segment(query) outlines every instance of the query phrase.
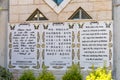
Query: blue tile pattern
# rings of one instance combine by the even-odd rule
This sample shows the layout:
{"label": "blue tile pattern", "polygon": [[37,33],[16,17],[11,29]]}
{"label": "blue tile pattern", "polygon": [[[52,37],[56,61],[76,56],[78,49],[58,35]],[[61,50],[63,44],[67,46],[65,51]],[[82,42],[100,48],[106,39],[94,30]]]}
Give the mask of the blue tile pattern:
{"label": "blue tile pattern", "polygon": [[53,0],[58,6],[64,1],[62,0]]}

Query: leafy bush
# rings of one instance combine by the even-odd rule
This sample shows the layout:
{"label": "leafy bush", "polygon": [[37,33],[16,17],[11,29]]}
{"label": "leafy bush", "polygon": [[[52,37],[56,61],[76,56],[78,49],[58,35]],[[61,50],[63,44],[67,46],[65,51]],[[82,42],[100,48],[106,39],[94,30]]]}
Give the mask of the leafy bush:
{"label": "leafy bush", "polygon": [[55,78],[53,74],[51,72],[47,71],[47,70],[44,66],[43,69],[41,73],[39,75],[37,79],[38,80],[55,80]]}
{"label": "leafy bush", "polygon": [[111,75],[111,71],[109,69],[108,71],[106,67],[101,68],[97,68],[95,71],[94,67],[94,65],[92,69],[92,70],[88,76],[87,75],[86,80],[113,80]]}
{"label": "leafy bush", "polygon": [[20,76],[19,80],[35,80],[35,77],[33,71],[29,70],[25,70],[21,76]]}
{"label": "leafy bush", "polygon": [[11,72],[8,72],[10,71],[4,68],[5,67],[0,66],[0,80],[13,80],[13,76]]}
{"label": "leafy bush", "polygon": [[82,76],[81,73],[80,68],[77,64],[73,64],[75,65],[72,65],[68,71],[63,75],[62,80],[82,80]]}

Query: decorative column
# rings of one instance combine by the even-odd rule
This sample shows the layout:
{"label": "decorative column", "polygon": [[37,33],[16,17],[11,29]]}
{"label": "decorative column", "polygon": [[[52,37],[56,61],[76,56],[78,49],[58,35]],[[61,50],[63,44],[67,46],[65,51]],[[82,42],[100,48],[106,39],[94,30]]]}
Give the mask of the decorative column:
{"label": "decorative column", "polygon": [[114,23],[113,27],[114,25],[113,30],[114,34],[113,32],[114,36],[113,40],[114,44],[114,48],[113,46],[114,50],[114,54],[113,52],[114,56],[113,69],[113,74],[114,80],[120,80],[120,32],[119,34],[120,30],[120,14],[119,16],[120,12],[120,0],[113,0],[113,19]]}
{"label": "decorative column", "polygon": [[7,65],[7,46],[6,48],[7,42],[7,32],[8,18],[8,0],[0,0],[0,65],[6,67]]}

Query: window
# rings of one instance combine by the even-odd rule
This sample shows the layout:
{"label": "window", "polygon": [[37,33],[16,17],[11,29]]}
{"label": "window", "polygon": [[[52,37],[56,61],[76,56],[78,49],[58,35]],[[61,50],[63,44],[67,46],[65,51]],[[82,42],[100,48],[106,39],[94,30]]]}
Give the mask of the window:
{"label": "window", "polygon": [[80,7],[80,8],[75,11],[75,13],[73,13],[73,15],[68,19],[74,19],[72,20],[79,19],[92,19],[92,17],[84,10]]}
{"label": "window", "polygon": [[62,0],[53,0],[58,6],[64,1]]}
{"label": "window", "polygon": [[36,9],[27,20],[28,21],[36,21],[45,20],[49,20],[38,10],[40,9]]}

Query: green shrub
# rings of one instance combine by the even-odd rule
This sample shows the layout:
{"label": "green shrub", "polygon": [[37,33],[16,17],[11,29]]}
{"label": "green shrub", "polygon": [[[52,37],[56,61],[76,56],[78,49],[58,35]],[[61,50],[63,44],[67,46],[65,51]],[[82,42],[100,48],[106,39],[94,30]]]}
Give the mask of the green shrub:
{"label": "green shrub", "polygon": [[63,75],[62,80],[82,80],[82,75],[81,74],[80,67],[76,64],[72,65],[68,70],[69,71],[65,71],[67,72]]}
{"label": "green shrub", "polygon": [[86,76],[86,80],[114,80],[112,78],[111,71],[109,69],[108,71],[106,67],[100,68],[100,67],[95,70],[93,65],[93,68],[91,72],[90,72],[88,76]]}
{"label": "green shrub", "polygon": [[11,72],[8,72],[10,71],[4,68],[5,67],[0,66],[0,80],[13,80],[13,76]]}
{"label": "green shrub", "polygon": [[47,70],[44,66],[43,69],[41,73],[39,75],[37,79],[38,80],[55,80],[55,78],[53,74],[51,72],[47,71]]}
{"label": "green shrub", "polygon": [[20,76],[19,80],[35,80],[35,77],[33,71],[29,70],[25,70],[21,76]]}
{"label": "green shrub", "polygon": [[0,10],[2,10],[2,7],[0,7]]}

